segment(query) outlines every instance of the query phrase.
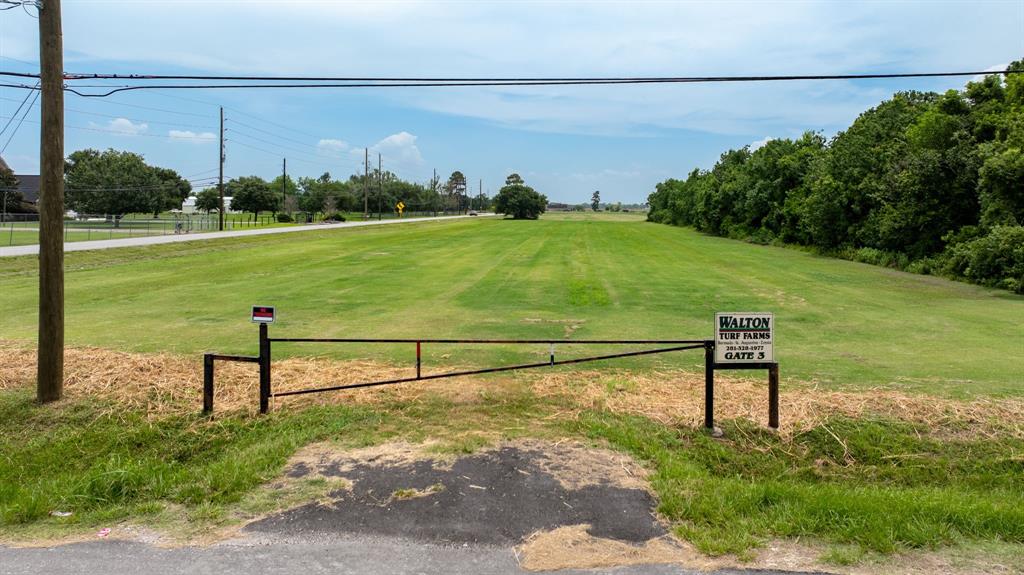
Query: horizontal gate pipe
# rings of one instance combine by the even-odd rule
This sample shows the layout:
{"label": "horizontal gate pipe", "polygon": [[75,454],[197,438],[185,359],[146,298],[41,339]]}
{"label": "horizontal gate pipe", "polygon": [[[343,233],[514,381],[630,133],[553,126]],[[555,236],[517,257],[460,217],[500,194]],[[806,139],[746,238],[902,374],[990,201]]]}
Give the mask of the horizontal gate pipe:
{"label": "horizontal gate pipe", "polygon": [[212,354],[207,354],[204,356],[209,356],[213,360],[242,362],[259,363],[259,356],[238,356],[234,355]]}
{"label": "horizontal gate pipe", "polygon": [[704,344],[706,340],[576,340],[554,339],[531,340],[473,339],[400,339],[344,338],[268,338],[270,342],[317,343],[418,343],[471,344],[562,344],[566,345],[583,344],[612,344],[665,345]]}
{"label": "horizontal gate pipe", "polygon": [[705,348],[702,340],[700,345],[690,345],[678,347],[632,352],[558,361],[518,365],[459,372],[453,372],[422,376],[353,384],[274,393],[272,397],[280,397],[313,393],[387,385],[451,377],[483,374],[525,369],[572,364],[627,357],[647,355],[678,351]]}

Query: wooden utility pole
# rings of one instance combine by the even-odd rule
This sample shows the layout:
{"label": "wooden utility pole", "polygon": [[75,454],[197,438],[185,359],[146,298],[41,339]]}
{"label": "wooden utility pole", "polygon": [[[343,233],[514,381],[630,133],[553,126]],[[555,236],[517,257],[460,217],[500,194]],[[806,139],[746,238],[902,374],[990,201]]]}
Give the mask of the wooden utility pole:
{"label": "wooden utility pole", "polygon": [[382,217],[382,162],[381,155],[382,154],[378,153],[378,216],[378,220],[380,221]]}
{"label": "wooden utility pole", "polygon": [[223,232],[225,220],[224,184],[223,179],[223,171],[225,158],[224,145],[224,116],[223,107],[220,107],[220,135],[219,158],[219,181],[218,185],[219,195],[219,230]]}
{"label": "wooden utility pole", "polygon": [[368,148],[364,148],[364,220],[368,220]]}
{"label": "wooden utility pole", "polygon": [[287,182],[286,159],[284,157],[282,167],[282,211],[286,210],[287,195],[286,180]]}
{"label": "wooden utility pole", "polygon": [[42,403],[60,400],[63,388],[64,338],[63,214],[64,210],[64,113],[61,9],[59,0],[45,0],[39,7],[41,118],[40,151],[39,313],[37,371],[37,400]]}

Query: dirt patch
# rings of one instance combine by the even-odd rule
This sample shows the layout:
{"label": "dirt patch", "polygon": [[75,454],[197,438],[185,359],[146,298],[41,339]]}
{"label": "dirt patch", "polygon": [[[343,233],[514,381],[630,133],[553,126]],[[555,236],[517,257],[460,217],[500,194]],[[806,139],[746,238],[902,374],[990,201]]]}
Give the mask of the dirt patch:
{"label": "dirt patch", "polygon": [[532,534],[516,551],[522,568],[533,571],[550,571],[566,569],[591,569],[643,564],[663,564],[668,563],[681,564],[688,567],[709,570],[730,565],[726,560],[708,558],[697,551],[691,546],[668,536],[656,538],[637,544],[596,537],[588,533],[590,525],[575,525]]}
{"label": "dirt patch", "polygon": [[[639,466],[617,454],[599,463],[602,450],[589,450],[580,445],[523,444],[507,444],[449,461],[416,457],[408,444],[324,457],[326,446],[294,460],[287,474],[300,477],[308,472],[351,481],[352,488],[331,493],[332,502],[306,505],[249,524],[244,531],[293,535],[357,533],[396,536],[432,542],[517,545],[534,532],[581,524],[588,525],[586,532],[594,537],[638,544],[667,535],[654,513],[654,496],[639,486]],[[561,459],[581,455],[580,463]],[[598,463],[588,474],[584,468],[590,463]],[[417,495],[413,497],[395,496],[404,493]]]}

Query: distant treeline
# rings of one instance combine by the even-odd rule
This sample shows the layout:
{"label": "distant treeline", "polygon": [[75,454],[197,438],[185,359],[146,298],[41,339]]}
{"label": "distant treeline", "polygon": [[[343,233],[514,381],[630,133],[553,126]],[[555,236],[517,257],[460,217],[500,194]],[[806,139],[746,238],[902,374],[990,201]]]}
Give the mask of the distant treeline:
{"label": "distant treeline", "polygon": [[[810,246],[831,255],[917,272],[948,276],[1024,294],[1024,74],[990,75],[980,81],[968,83],[965,90],[942,93],[903,92],[860,115],[849,128],[829,140],[809,131],[798,139],[774,139],[752,152],[748,147],[723,153],[711,171],[694,169],[685,180],[670,179],[657,185],[649,200],[651,221],[693,227],[703,232],[762,243],[786,243]],[[1011,64],[1010,70],[1024,70],[1024,60]]]}

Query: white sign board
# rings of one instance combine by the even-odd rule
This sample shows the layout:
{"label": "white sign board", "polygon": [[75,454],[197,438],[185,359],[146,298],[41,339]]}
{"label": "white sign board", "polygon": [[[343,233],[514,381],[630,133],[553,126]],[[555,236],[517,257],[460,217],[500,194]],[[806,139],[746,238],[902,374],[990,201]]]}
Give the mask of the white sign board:
{"label": "white sign board", "polygon": [[774,318],[772,313],[762,312],[721,312],[715,314],[715,362],[723,364],[748,363],[774,363],[773,350]]}

